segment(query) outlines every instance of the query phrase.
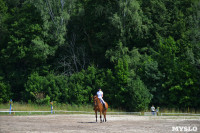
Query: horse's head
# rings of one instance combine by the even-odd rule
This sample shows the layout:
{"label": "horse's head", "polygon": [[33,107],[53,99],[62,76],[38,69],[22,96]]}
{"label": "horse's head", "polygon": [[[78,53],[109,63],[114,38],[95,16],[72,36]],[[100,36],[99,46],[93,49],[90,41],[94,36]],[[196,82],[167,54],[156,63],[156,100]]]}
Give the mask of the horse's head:
{"label": "horse's head", "polygon": [[97,95],[94,95],[93,97],[93,101],[94,105],[97,105]]}

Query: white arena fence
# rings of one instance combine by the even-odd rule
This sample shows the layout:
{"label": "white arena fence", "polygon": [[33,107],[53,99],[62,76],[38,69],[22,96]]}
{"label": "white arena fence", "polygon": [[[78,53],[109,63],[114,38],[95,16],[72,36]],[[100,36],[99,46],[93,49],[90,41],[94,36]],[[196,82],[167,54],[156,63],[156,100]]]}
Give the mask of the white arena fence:
{"label": "white arena fence", "polygon": [[[122,115],[141,115],[141,112],[106,112],[106,114],[112,114],[117,115],[115,114]],[[95,112],[93,111],[94,112],[80,111],[67,111],[59,110],[55,110],[55,112],[59,112],[68,113],[81,113],[92,114]]]}
{"label": "white arena fence", "polygon": [[161,113],[161,116],[200,116],[200,114],[186,113]]}
{"label": "white arena fence", "polygon": [[[28,114],[26,113],[31,114],[37,114],[35,113],[39,114],[37,113],[48,114],[52,114],[50,113],[55,114],[64,114],[62,113],[67,114],[67,113],[70,114],[94,114],[94,110],[93,112],[81,111],[69,111],[59,110],[56,110],[52,111],[0,111],[0,113],[5,113],[18,114],[16,113],[21,114],[19,113],[23,114],[21,113],[25,114],[24,113]],[[114,115],[141,115],[141,112],[108,112],[105,114]]]}
{"label": "white arena fence", "polygon": [[[30,114],[28,115],[35,114],[94,114],[94,110],[93,112],[83,111],[70,111],[58,110],[55,110],[51,111],[0,111],[0,115],[3,114],[10,114],[8,113],[15,114]],[[160,116],[200,116],[200,114],[186,113],[159,113],[159,117]],[[107,112],[108,115],[135,115],[139,116],[143,115],[141,112]],[[158,116],[158,114],[155,112],[144,112],[144,117],[145,116]]]}
{"label": "white arena fence", "polygon": [[109,115],[113,114],[116,115],[114,114],[123,115],[141,115],[143,113],[139,112],[107,112],[107,114],[111,114]]}
{"label": "white arena fence", "polygon": [[200,114],[188,113],[163,113],[157,112],[159,113],[155,112],[144,112],[144,116],[200,116]]}
{"label": "white arena fence", "polygon": [[157,112],[144,112],[144,116],[157,116]]}

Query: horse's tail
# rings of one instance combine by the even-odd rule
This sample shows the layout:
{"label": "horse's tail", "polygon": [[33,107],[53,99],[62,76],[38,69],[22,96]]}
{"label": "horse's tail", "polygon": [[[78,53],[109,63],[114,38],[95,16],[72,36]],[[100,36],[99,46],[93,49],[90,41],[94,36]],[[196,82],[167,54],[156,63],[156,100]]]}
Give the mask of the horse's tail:
{"label": "horse's tail", "polygon": [[105,109],[107,110],[108,109],[108,105],[106,101],[105,103]]}

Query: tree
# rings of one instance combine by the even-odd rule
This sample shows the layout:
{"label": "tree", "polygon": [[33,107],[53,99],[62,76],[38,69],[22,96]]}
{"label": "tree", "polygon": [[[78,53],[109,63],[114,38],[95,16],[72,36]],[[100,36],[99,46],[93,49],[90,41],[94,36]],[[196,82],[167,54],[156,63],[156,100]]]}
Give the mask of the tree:
{"label": "tree", "polygon": [[43,64],[49,54],[49,50],[50,48],[48,46],[41,42],[36,43],[37,39],[42,37],[41,33],[42,29],[40,25],[42,22],[38,13],[34,7],[30,4],[23,4],[22,7],[18,8],[14,8],[10,12],[10,17],[6,19],[7,29],[8,33],[4,35],[7,41],[2,44],[1,45],[2,49],[1,50],[1,67],[2,71],[6,77],[5,76],[6,80],[9,80],[14,95],[13,99],[18,100],[16,99],[21,99],[20,97],[23,91],[23,85],[31,71],[38,68],[38,64]]}
{"label": "tree", "polygon": [[7,7],[5,2],[2,0],[0,0],[0,35],[1,39],[0,37],[0,42],[1,46],[0,44],[0,50],[2,48],[4,41],[5,37],[4,39],[5,36],[3,35],[6,34],[6,26],[5,22],[8,17],[8,12],[7,14],[8,7]]}
{"label": "tree", "polygon": [[86,69],[89,64],[89,60],[87,54],[86,56],[86,51],[84,47],[82,46],[77,46],[76,41],[76,35],[74,34],[72,35],[72,39],[69,44],[70,45],[64,45],[62,46],[58,49],[59,53],[58,58],[59,58],[57,62],[58,62],[58,65],[56,66],[60,72],[64,75],[72,75],[73,73],[80,72],[82,70]]}
{"label": "tree", "polygon": [[66,26],[67,23],[69,19],[70,15],[69,16],[70,6],[72,5],[70,1],[63,0],[59,1],[49,0],[39,1],[41,0],[36,0],[32,1],[32,0],[29,2],[32,3],[37,9],[39,13],[40,11],[41,18],[43,21],[43,30],[42,34],[43,34],[45,38],[45,42],[50,45],[55,47],[55,51],[58,47],[58,46],[63,45],[65,41],[65,36],[67,31]]}
{"label": "tree", "polygon": [[133,0],[129,0],[123,1],[125,0],[121,0],[118,2],[119,8],[118,6],[119,10],[117,10],[110,19],[113,25],[118,31],[117,33],[120,34],[120,42],[121,40],[124,45],[131,47],[135,46],[139,46],[139,44],[142,40],[142,38],[144,39],[146,34],[148,31],[147,27],[146,26],[143,22],[142,17],[143,19],[143,13],[138,2],[136,0],[132,1]]}
{"label": "tree", "polygon": [[[0,92],[1,90],[0,97],[0,103],[5,103],[9,101],[11,97],[12,94],[10,85],[8,83],[4,82],[1,80],[0,81]],[[0,79],[2,78],[1,76]]]}
{"label": "tree", "polygon": [[127,99],[126,109],[130,111],[136,111],[147,110],[152,98],[152,96],[147,88],[143,82],[138,78],[135,79],[134,75],[132,78],[133,79],[130,79],[128,83],[129,91]]}
{"label": "tree", "polygon": [[67,78],[63,76],[56,76],[56,75],[52,73],[47,75],[48,76],[41,76],[37,73],[32,73],[28,78],[28,80],[26,84],[25,85],[26,93],[25,98],[27,101],[30,100],[33,102],[40,104],[45,104],[51,100],[56,101],[59,103],[65,103],[71,100],[68,98],[70,97],[68,84],[67,83]]}
{"label": "tree", "polygon": [[[165,77],[161,78],[162,83],[162,87],[160,91],[159,90],[157,94],[160,98],[157,100],[164,106],[166,106],[170,104],[172,107],[176,107],[178,102],[181,107],[195,107],[196,105],[192,104],[191,100],[197,96],[192,92],[198,92],[196,88],[196,87],[198,83],[197,81],[198,77],[195,71],[195,67],[189,64],[189,63],[186,59],[185,55],[187,48],[184,48],[184,46],[190,47],[190,44],[184,45],[180,44],[184,42],[177,42],[171,37],[168,38],[163,41],[162,40],[158,46],[158,52],[154,55],[159,64],[159,67],[158,65],[160,71],[164,76]],[[163,94],[160,97],[159,94]]]}
{"label": "tree", "polygon": [[131,111],[135,110],[144,110],[148,108],[148,104],[149,104],[152,98],[152,96],[144,83],[140,78],[139,72],[139,66],[144,63],[143,62],[142,57],[143,57],[138,51],[138,49],[133,49],[129,52],[128,48],[123,46],[122,43],[119,43],[115,50],[110,50],[106,52],[106,56],[111,58],[109,59],[115,63],[115,67],[114,71],[113,76],[110,74],[113,74],[109,72],[109,76],[111,77],[113,83],[112,85],[114,89],[114,94],[111,95],[113,100],[112,102],[117,103],[114,107],[118,107],[119,106],[126,109],[127,110]]}

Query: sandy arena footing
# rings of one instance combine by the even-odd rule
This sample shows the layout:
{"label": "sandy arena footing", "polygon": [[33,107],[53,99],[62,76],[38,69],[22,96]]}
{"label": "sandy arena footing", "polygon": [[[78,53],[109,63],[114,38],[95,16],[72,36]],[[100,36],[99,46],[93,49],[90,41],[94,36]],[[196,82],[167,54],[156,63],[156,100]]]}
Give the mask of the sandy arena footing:
{"label": "sandy arena footing", "polygon": [[19,116],[0,116],[0,133],[77,133],[75,132],[84,133],[102,133],[100,132],[107,133],[118,133],[122,132],[129,133],[157,133],[186,132],[190,132],[196,132],[196,133],[200,132],[200,117],[182,117],[176,116],[178,117],[166,116],[145,116],[123,115],[107,115],[107,122],[100,123],[99,118],[97,123],[94,115],[73,115],[41,115]]}

